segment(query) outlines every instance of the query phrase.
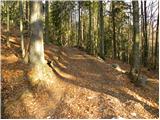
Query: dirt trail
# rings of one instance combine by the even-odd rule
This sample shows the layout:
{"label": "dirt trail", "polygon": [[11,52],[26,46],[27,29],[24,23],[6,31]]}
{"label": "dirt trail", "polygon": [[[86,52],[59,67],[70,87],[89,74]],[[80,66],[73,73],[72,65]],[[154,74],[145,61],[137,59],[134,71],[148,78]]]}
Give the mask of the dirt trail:
{"label": "dirt trail", "polygon": [[[27,69],[27,65],[24,64],[20,58],[20,52],[17,51],[20,49],[20,42],[16,38],[17,44],[12,44],[11,48],[6,48],[4,41],[2,41],[2,47],[1,45],[2,53],[1,57],[2,63],[2,101],[4,106],[8,104],[8,111],[5,108],[3,115],[5,115],[5,118],[68,118],[158,118],[158,105],[157,101],[159,93],[158,92],[158,80],[154,78],[150,78],[146,88],[140,88],[136,87],[131,83],[126,75],[121,72],[117,71],[111,67],[111,60],[104,61],[92,56],[88,55],[84,52],[79,50],[76,48],[58,47],[54,45],[45,45],[45,55],[46,59],[50,59],[53,63],[53,74],[55,74],[55,79],[59,80],[59,82],[54,84],[55,88],[52,89],[56,92],[47,91],[43,91],[39,93],[39,94],[29,89],[29,85],[25,76],[25,69]],[[59,95],[60,99],[54,99]],[[124,68],[123,64],[119,65]],[[11,112],[6,114],[6,112]]]}

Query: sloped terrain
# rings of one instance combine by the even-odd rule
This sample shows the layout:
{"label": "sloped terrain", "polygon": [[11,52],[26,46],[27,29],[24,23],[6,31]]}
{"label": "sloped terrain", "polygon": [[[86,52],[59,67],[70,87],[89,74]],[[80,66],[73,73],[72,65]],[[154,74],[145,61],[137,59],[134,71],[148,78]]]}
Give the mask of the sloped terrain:
{"label": "sloped terrain", "polygon": [[[27,76],[28,72],[27,71],[29,66],[23,62],[21,58],[20,47],[20,42],[19,37],[15,35],[11,35],[10,40],[12,42],[10,48],[6,47],[5,42],[5,34],[2,33],[1,48],[1,60],[2,74],[1,78],[2,101],[2,118],[142,118],[146,119],[153,118],[158,118],[159,110],[158,100],[159,92],[159,81],[157,76],[154,72],[148,71],[144,68],[142,69],[142,73],[146,75],[149,79],[148,78],[147,84],[144,88],[140,87],[135,87],[130,81],[127,75],[122,72],[117,70],[112,67],[112,64],[116,63],[119,64],[122,69],[126,71],[129,70],[129,65],[121,63],[120,61],[108,59],[104,61],[100,59],[89,55],[84,52],[77,49],[78,48],[58,47],[52,44],[48,45],[45,45],[45,58],[51,62],[51,71],[54,76],[53,79],[49,80],[50,88],[41,86],[37,86],[36,88],[32,88],[28,80]],[[57,82],[50,82],[55,81]]]}

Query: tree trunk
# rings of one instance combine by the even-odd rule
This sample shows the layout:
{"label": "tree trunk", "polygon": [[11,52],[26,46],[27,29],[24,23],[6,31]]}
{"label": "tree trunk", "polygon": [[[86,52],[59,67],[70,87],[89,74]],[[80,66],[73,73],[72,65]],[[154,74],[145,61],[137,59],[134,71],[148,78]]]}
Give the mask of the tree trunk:
{"label": "tree trunk", "polygon": [[44,57],[44,53],[43,36],[43,28],[42,15],[43,17],[42,10],[42,2],[38,1],[31,1],[32,10],[31,17],[31,37],[29,49],[29,63],[34,64],[40,63],[44,63],[45,62]]}
{"label": "tree trunk", "polygon": [[117,56],[115,55],[117,54],[116,47],[116,37],[115,24],[115,9],[114,11],[115,7],[115,3],[116,2],[112,1],[112,18],[113,32],[113,56],[114,60]]}
{"label": "tree trunk", "polygon": [[48,6],[49,5],[48,1],[46,1],[45,6],[45,41],[48,42],[49,42],[49,24],[48,26],[49,22],[49,13],[48,9],[49,11]]}
{"label": "tree trunk", "polygon": [[140,62],[139,49],[139,43],[140,39],[139,28],[139,8],[138,1],[132,1],[133,7],[133,40],[132,55],[132,60],[130,74],[131,74],[131,78],[134,82],[138,80],[138,75],[140,66]]}
{"label": "tree trunk", "polygon": [[20,9],[20,27],[21,41],[21,48],[22,54],[22,58],[24,58],[25,54],[24,40],[23,31],[23,0],[21,0],[19,4],[20,6],[19,5]]}
{"label": "tree trunk", "polygon": [[100,20],[100,30],[99,28],[100,32],[100,55],[102,59],[103,57],[103,60],[105,56],[104,55],[104,26],[103,13],[103,2],[101,1],[99,1],[99,6]]}
{"label": "tree trunk", "polygon": [[158,12],[157,25],[156,32],[156,36],[155,49],[155,64],[154,68],[157,69],[158,69],[158,64],[159,60],[158,59],[159,55],[158,51],[159,41],[158,43],[159,37],[158,39],[159,31],[159,12]]}
{"label": "tree trunk", "polygon": [[6,1],[7,9],[7,39],[6,43],[9,48],[10,46],[9,38],[10,34],[10,16],[9,5],[9,1]]}
{"label": "tree trunk", "polygon": [[87,49],[90,54],[91,54],[92,48],[92,43],[93,45],[92,38],[91,28],[92,24],[92,19],[91,6],[91,2],[89,2],[89,30],[88,28],[89,32],[89,39],[87,43]]}
{"label": "tree trunk", "polygon": [[81,18],[80,11],[80,0],[78,3],[78,14],[79,18],[78,25],[78,47],[80,47],[81,37],[81,20],[80,16]]}
{"label": "tree trunk", "polygon": [[144,27],[144,41],[145,39],[144,44],[144,58],[143,63],[144,61],[144,66],[147,66],[148,56],[148,44],[147,31],[147,13],[146,8],[147,10],[146,5],[146,1],[144,1],[144,11],[145,15],[143,16],[145,17],[144,24],[145,22]]}
{"label": "tree trunk", "polygon": [[142,57],[141,61],[143,64],[144,58],[144,20],[143,7],[143,1],[141,1],[141,53]]}

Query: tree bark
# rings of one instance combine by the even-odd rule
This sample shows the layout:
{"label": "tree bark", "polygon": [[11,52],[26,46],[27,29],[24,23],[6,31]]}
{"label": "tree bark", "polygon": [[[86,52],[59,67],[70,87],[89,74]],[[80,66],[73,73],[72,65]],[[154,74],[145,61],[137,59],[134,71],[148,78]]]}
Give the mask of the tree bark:
{"label": "tree bark", "polygon": [[80,10],[81,6],[80,5],[80,0],[78,3],[78,14],[79,18],[78,23],[78,47],[80,47],[81,37],[81,17],[80,12],[81,14]]}
{"label": "tree bark", "polygon": [[89,32],[89,39],[87,45],[88,52],[91,54],[92,48],[92,43],[93,45],[92,39],[92,35],[91,30],[92,32],[91,28],[92,24],[92,19],[91,6],[91,2],[89,0],[89,30],[88,28]]}
{"label": "tree bark", "polygon": [[144,61],[144,66],[147,66],[148,56],[148,44],[147,31],[147,13],[146,8],[147,10],[146,5],[146,1],[144,1],[144,15],[145,13],[144,18],[145,16],[144,23],[144,58],[143,63]]}
{"label": "tree bark", "polygon": [[45,63],[44,57],[44,53],[43,36],[43,27],[42,16],[43,18],[42,9],[42,2],[40,1],[31,1],[32,10],[31,17],[31,37],[29,49],[29,63],[34,64],[41,63]]}
{"label": "tree bark", "polygon": [[49,42],[49,24],[48,26],[49,22],[49,11],[48,7],[49,5],[48,1],[46,1],[45,6],[45,41],[48,42]]}
{"label": "tree bark", "polygon": [[159,55],[158,51],[159,41],[158,43],[159,37],[158,38],[159,34],[159,12],[158,12],[157,25],[156,32],[156,36],[155,49],[155,64],[154,68],[157,69],[158,69],[158,65],[159,59],[158,60]]}
{"label": "tree bark", "polygon": [[24,40],[23,31],[23,0],[21,0],[19,3],[20,7],[19,5],[20,9],[20,27],[21,41],[21,46],[22,58],[24,58],[25,54]]}
{"label": "tree bark", "polygon": [[7,11],[7,39],[6,43],[9,48],[10,46],[9,38],[10,34],[10,16],[9,5],[9,1],[6,1]]}
{"label": "tree bark", "polygon": [[116,37],[115,24],[115,9],[114,11],[115,7],[115,1],[112,1],[112,18],[113,32],[113,57],[115,60],[117,56],[115,55],[117,54],[116,47]]}
{"label": "tree bark", "polygon": [[100,32],[100,54],[101,58],[105,59],[104,58],[104,25],[103,12],[103,2],[101,1],[99,1],[99,6],[100,20],[100,30],[99,28]]}
{"label": "tree bark", "polygon": [[139,8],[138,1],[132,1],[133,7],[133,39],[132,54],[132,60],[130,74],[131,74],[131,78],[133,81],[137,81],[138,79],[138,75],[140,67],[140,60],[139,51],[140,53],[139,48],[140,35],[139,32]]}

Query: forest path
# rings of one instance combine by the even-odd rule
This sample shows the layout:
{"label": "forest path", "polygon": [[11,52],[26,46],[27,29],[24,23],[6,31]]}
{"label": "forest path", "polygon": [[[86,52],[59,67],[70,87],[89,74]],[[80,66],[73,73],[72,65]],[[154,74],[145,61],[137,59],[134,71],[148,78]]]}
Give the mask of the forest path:
{"label": "forest path", "polygon": [[[28,92],[29,86],[24,74],[25,74],[25,68],[26,70],[28,65],[25,65],[20,58],[20,44],[19,37],[12,36],[11,39],[15,42],[11,44],[11,48],[6,47],[4,40],[2,39],[1,53],[2,69],[2,101],[4,106],[6,104],[10,107],[4,112],[10,112],[10,116],[4,116],[11,118],[121,118],[158,118],[158,105],[157,100],[159,95],[158,90],[159,81],[152,75],[151,71],[145,75],[149,75],[153,76],[149,80],[146,88],[135,87],[131,82],[130,84],[128,77],[123,73],[112,68],[111,64],[118,63],[123,69],[127,70],[128,65],[124,64],[120,62],[108,59],[105,61],[102,60],[87,54],[86,53],[75,48],[64,47],[60,47],[53,45],[45,45],[45,55],[46,59],[50,59],[53,63],[53,73],[60,82],[60,83],[53,84],[57,87],[52,89],[58,92],[52,96],[61,96],[60,100],[57,105],[54,98],[46,96],[49,94],[41,93],[37,94],[33,92]],[[50,109],[54,103],[56,107],[55,107],[53,113]],[[5,38],[5,34],[4,36],[1,38]],[[23,92],[20,96],[19,94]]]}

